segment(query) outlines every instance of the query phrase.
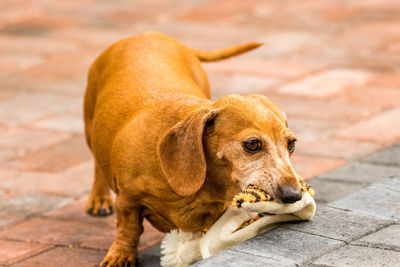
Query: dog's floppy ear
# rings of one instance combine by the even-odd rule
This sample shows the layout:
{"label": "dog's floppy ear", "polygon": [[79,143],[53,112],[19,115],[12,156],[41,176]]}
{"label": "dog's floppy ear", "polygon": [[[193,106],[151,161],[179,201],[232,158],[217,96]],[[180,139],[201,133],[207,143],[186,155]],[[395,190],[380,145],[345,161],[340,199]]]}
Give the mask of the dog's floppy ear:
{"label": "dog's floppy ear", "polygon": [[205,126],[207,122],[213,119],[216,115],[216,111],[211,111],[205,108],[201,108],[192,112],[183,120],[175,125],[162,139],[158,148],[161,161],[161,166],[168,182],[174,191],[179,195],[184,196],[192,194],[198,191],[204,183],[207,168],[202,139]]}

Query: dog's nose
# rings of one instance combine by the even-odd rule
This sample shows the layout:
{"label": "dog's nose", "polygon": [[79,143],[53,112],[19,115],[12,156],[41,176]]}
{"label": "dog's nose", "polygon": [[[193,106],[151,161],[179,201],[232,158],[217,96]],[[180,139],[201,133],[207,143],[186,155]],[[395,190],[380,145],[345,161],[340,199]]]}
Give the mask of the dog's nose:
{"label": "dog's nose", "polygon": [[294,203],[302,199],[302,194],[300,189],[297,189],[290,186],[281,186],[278,190],[278,197],[282,202],[287,204]]}

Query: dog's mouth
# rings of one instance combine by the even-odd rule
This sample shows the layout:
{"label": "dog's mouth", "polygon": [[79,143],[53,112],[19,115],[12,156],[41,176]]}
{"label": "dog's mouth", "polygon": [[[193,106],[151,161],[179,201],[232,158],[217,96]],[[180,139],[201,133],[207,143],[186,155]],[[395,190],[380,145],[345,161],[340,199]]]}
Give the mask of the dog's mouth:
{"label": "dog's mouth", "polygon": [[265,216],[275,216],[276,214],[266,212],[262,212],[255,215],[251,218],[243,222],[234,232],[240,231],[241,230],[245,228],[249,225]]}
{"label": "dog's mouth", "polygon": [[[232,205],[238,208],[242,208],[242,203],[253,203],[269,201],[275,201],[271,195],[267,191],[260,187],[252,184],[250,184],[244,191],[239,193],[233,198]],[[251,218],[243,222],[235,231],[235,232],[245,228],[246,227],[256,221],[263,217],[268,216],[272,216],[277,215],[269,212],[262,212],[258,213],[248,212],[249,216]]]}
{"label": "dog's mouth", "polygon": [[[242,208],[243,203],[253,203],[257,205],[256,203],[263,202],[276,202],[282,205],[279,201],[275,200],[266,190],[258,186],[250,184],[244,191],[239,193],[233,198],[232,205],[238,208]],[[256,212],[258,211],[252,212],[248,211],[249,219],[241,224],[235,231],[238,231],[244,228],[263,217],[270,216],[275,216],[280,213],[267,212],[263,211],[264,212]],[[305,183],[302,177],[298,176],[301,187],[302,194],[308,193],[314,198],[314,191],[309,185]]]}

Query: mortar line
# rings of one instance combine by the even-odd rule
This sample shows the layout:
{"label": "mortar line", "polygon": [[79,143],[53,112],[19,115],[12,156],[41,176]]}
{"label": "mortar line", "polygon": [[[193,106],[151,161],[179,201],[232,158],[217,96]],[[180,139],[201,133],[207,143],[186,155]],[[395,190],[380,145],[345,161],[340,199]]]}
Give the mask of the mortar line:
{"label": "mortar line", "polygon": [[34,255],[32,255],[22,259],[10,264],[9,266],[12,266],[16,264],[24,261],[29,259],[40,255],[51,250],[55,249],[58,246],[53,246],[40,252]]}
{"label": "mortar line", "polygon": [[380,249],[384,250],[400,252],[400,248],[395,247],[391,247],[383,244],[379,244],[375,243],[366,242],[364,243],[355,243],[349,244],[355,246],[370,248],[379,249]]}

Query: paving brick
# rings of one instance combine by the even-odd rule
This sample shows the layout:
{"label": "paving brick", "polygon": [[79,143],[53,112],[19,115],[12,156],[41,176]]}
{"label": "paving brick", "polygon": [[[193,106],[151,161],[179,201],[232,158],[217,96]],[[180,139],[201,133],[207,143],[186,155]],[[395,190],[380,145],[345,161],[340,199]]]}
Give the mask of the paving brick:
{"label": "paving brick", "polygon": [[[305,43],[296,50],[300,53],[303,48],[313,48],[316,52],[324,49],[325,47],[320,43],[323,43],[325,38],[332,34],[330,31],[329,35],[326,27],[336,29],[337,25],[333,23],[328,26],[325,24],[328,16],[326,13],[333,10],[343,9],[343,7],[340,8],[337,1],[326,1],[322,7],[319,3],[311,3],[308,1],[288,3],[288,2],[280,3],[282,2],[264,1],[257,2],[257,4],[252,11],[252,14],[248,14],[251,18],[247,17],[243,18],[234,25],[253,29],[255,28],[267,34],[270,32],[279,31],[281,28],[293,30],[296,28],[297,33],[306,30],[319,33],[319,36],[310,39],[308,43]],[[291,56],[294,57],[303,54],[292,53]],[[291,42],[290,37],[285,42]],[[308,56],[316,59],[318,58],[315,56]],[[330,52],[332,53],[338,52],[335,50]],[[266,43],[268,46],[269,42]]]}
{"label": "paving brick", "polygon": [[215,22],[230,18],[237,12],[245,12],[250,10],[254,4],[254,2],[244,3],[229,0],[227,1],[221,1],[214,3],[203,3],[195,8],[190,8],[189,10],[185,10],[179,13],[178,19],[186,21],[197,21],[202,22],[206,21],[210,22],[211,21]]}
{"label": "paving brick", "polygon": [[349,90],[345,90],[342,94],[336,96],[336,101],[353,105],[365,108],[371,112],[368,114],[375,114],[389,109],[398,107],[398,100],[400,97],[400,90],[397,88],[387,88],[382,86],[376,85],[370,85],[369,83],[364,86],[353,88]]}
{"label": "paving brick", "polygon": [[102,260],[105,256],[105,252],[96,250],[76,248],[59,247],[55,248],[28,259],[20,262],[12,266],[20,267],[29,266],[47,266],[51,267],[64,266],[97,266]]}
{"label": "paving brick", "polygon": [[[63,110],[62,112],[54,113],[49,114],[49,116],[41,117],[38,119],[45,119],[52,116],[56,114],[70,114],[69,110],[71,106],[75,105],[75,101],[79,103],[78,110],[83,110],[82,107],[83,97],[86,81],[86,77],[84,73],[77,75],[72,75],[68,77],[60,77],[62,78],[47,76],[37,79],[36,75],[23,73],[23,75],[14,74],[15,77],[11,80],[7,82],[7,87],[15,87],[24,90],[28,89],[30,92],[38,94],[49,94],[61,97],[69,98],[72,103],[68,105],[67,109]],[[18,83],[19,79],[23,79],[23,80]]]}
{"label": "paving brick", "polygon": [[21,195],[19,196],[13,196],[5,198],[0,198],[0,218],[3,218],[0,221],[0,227],[34,216],[46,211],[52,210],[67,204],[71,200],[64,198],[52,196],[38,195]]}
{"label": "paving brick", "polygon": [[385,73],[380,73],[380,75],[375,75],[372,80],[369,81],[368,85],[369,87],[378,88],[398,89],[400,85],[400,76],[396,73],[392,72],[389,72]]}
{"label": "paving brick", "polygon": [[395,43],[391,44],[390,44],[386,47],[385,51],[391,53],[391,54],[394,53],[398,53],[400,50],[400,45]]}
{"label": "paving brick", "polygon": [[0,229],[2,229],[8,227],[17,223],[25,219],[25,217],[24,215],[16,214],[11,214],[7,213],[9,214],[1,214],[0,221]]}
{"label": "paving brick", "polygon": [[305,156],[294,153],[291,160],[295,170],[301,175],[306,178],[310,178],[330,170],[345,164],[346,163],[344,160],[330,159],[318,157]]}
{"label": "paving brick", "polygon": [[109,249],[115,237],[115,232],[113,231],[114,232],[107,231],[104,237],[103,231],[100,231],[96,234],[88,234],[84,240],[79,244],[80,247],[106,251]]}
{"label": "paving brick", "polygon": [[387,219],[394,218],[400,218],[400,196],[399,191],[395,191],[391,189],[388,185],[384,185],[376,183],[359,192],[353,194],[349,196],[336,201],[329,204],[329,206],[340,209],[347,210]]}
{"label": "paving brick", "polygon": [[[58,31],[52,32],[49,36],[50,44],[55,41],[63,40],[67,47],[63,47],[67,52],[76,51],[78,46],[83,47],[81,46],[87,47],[86,52],[86,56],[92,59],[92,60],[100,54],[108,45],[117,41],[122,37],[123,38],[128,37],[133,35],[133,33],[129,31],[122,30],[118,28],[111,29],[107,28],[92,27],[92,28],[81,27],[79,28],[64,29],[63,31]],[[56,53],[59,49],[55,49]]]}
{"label": "paving brick", "polygon": [[317,203],[323,205],[342,198],[355,192],[357,192],[366,187],[366,185],[358,183],[350,183],[338,181],[333,181],[320,178],[316,177],[306,182],[309,183],[315,191],[315,199]]}
{"label": "paving brick", "polygon": [[0,175],[2,178],[2,182],[0,185],[0,189],[6,190],[15,194],[47,194],[68,197],[78,197],[89,193],[94,179],[93,162],[89,160],[88,162],[84,162],[66,170],[66,171],[58,173],[28,171],[15,170],[6,168],[0,168]]}
{"label": "paving brick", "polygon": [[16,21],[13,21],[4,25],[3,26],[0,32],[3,33],[17,35],[26,35],[30,36],[40,35],[44,34],[51,30],[55,27],[59,28],[60,27],[72,26],[75,23],[71,23],[71,19],[64,17],[59,16],[57,17],[49,15],[50,16],[38,16],[33,14],[30,16],[23,17]]}
{"label": "paving brick", "polygon": [[[95,225],[83,222],[73,221],[64,221],[47,218],[33,218],[10,228],[4,230],[0,232],[0,238],[5,238],[15,240],[45,244],[61,245],[66,246],[70,245],[75,246],[82,244],[86,247],[107,250],[111,244],[115,235],[115,228],[102,225]],[[35,232],[31,230],[35,228]]]}
{"label": "paving brick", "polygon": [[339,168],[329,172],[324,173],[319,176],[319,179],[335,180],[336,181],[350,182],[363,183],[367,184],[371,183],[376,182],[385,178],[393,175],[400,174],[400,168],[393,166],[385,166],[368,163],[362,162],[355,162],[348,165]]}
{"label": "paving brick", "polygon": [[0,34],[0,50],[2,54],[27,55],[27,51],[26,47],[29,47],[29,55],[34,56],[46,55],[56,53],[64,53],[74,51],[78,48],[78,44],[76,42],[72,42],[66,39],[45,37],[45,36],[25,38],[21,36],[12,35],[8,35]]}
{"label": "paving brick", "polygon": [[353,244],[358,245],[369,247],[381,248],[383,249],[400,251],[400,241],[398,237],[400,236],[400,224],[395,224],[397,225],[392,225],[373,233],[358,240],[354,242],[353,243]]}
{"label": "paving brick", "polygon": [[[321,40],[321,36],[314,33],[308,31],[280,30],[270,31],[267,35],[263,35],[257,38],[258,41],[268,44],[268,48],[258,51],[262,56],[267,57],[275,57],[279,56],[284,57],[295,53],[305,46],[316,45],[322,45]],[[319,62],[313,64],[324,64]]]}
{"label": "paving brick", "polygon": [[[80,49],[72,52],[60,53],[51,54],[46,57],[46,62],[41,64],[34,65],[23,72],[29,76],[36,77],[40,79],[48,77],[52,79],[58,79],[73,78],[77,76],[82,76],[82,93],[83,93],[85,86],[86,79],[85,81],[86,74],[91,64],[94,60],[90,53],[86,53],[86,49]],[[79,62],[79,64],[75,63]]]}
{"label": "paving brick", "polygon": [[[83,222],[88,224],[114,228],[116,227],[116,215],[114,212],[111,216],[103,217],[98,217],[90,216],[85,212],[85,208],[87,197],[85,197],[78,200],[70,203],[70,204],[58,209],[47,212],[42,216],[47,217],[51,219],[62,220],[71,220],[76,221]],[[160,242],[165,234],[160,232],[156,229],[146,220],[143,222],[144,232],[141,236],[139,244],[139,251],[144,250]],[[92,248],[106,249],[109,244],[109,240],[100,235],[101,236],[91,236],[86,238],[81,244],[81,246]],[[113,241],[114,236],[112,236]]]}
{"label": "paving brick", "polygon": [[[42,191],[46,193],[51,193],[70,196],[80,196],[89,193],[91,189],[94,178],[94,164],[92,159],[87,161],[83,161],[80,163],[57,174],[59,177],[57,182],[55,181],[47,183],[41,184],[44,185]],[[60,190],[59,183],[63,184],[62,190]]]}
{"label": "paving brick", "polygon": [[284,228],[330,238],[343,241],[348,243],[360,238],[370,233],[372,233],[393,223],[393,220],[381,219],[376,217],[335,209],[329,207],[325,207],[321,209],[317,209],[315,217],[311,221],[295,223],[288,223],[281,226]]}
{"label": "paving brick", "polygon": [[354,140],[339,139],[329,136],[328,137],[315,140],[311,142],[302,142],[301,136],[299,138],[300,142],[296,145],[296,149],[298,153],[305,155],[310,155],[335,158],[349,160],[359,158],[367,154],[369,154],[380,149],[382,145],[370,142],[365,142]]}
{"label": "paving brick", "polygon": [[214,256],[199,262],[190,266],[197,266],[212,267],[222,265],[227,265],[231,267],[251,267],[274,266],[293,266],[292,262],[284,260],[279,260],[263,256],[245,253],[227,249],[229,250],[225,250]]}
{"label": "paving brick", "polygon": [[396,266],[400,260],[400,252],[380,249],[371,248],[349,245],[327,254],[316,260],[312,262],[311,266],[358,266],[362,267],[383,266]]}
{"label": "paving brick", "polygon": [[[6,79],[3,84],[3,87],[12,89],[20,94],[28,91],[31,93],[42,95],[53,95],[57,97],[65,98],[73,103],[67,105],[67,109],[76,102],[80,103],[79,110],[82,110],[82,95],[83,97],[86,81],[86,73],[76,74],[63,77],[56,77],[46,76],[38,78],[37,75],[25,72],[21,73],[12,73],[8,74]],[[55,113],[51,113],[52,116]]]}
{"label": "paving brick", "polygon": [[279,92],[285,94],[304,96],[311,97],[326,97],[338,94],[343,90],[353,87],[361,86],[367,82],[371,75],[371,74],[364,71],[356,70],[337,69],[333,69],[318,73],[300,80],[285,85],[279,88]]}
{"label": "paving brick", "polygon": [[208,64],[204,65],[206,72],[212,75],[214,73],[235,74],[233,75],[253,74],[262,76],[282,78],[292,78],[305,75],[306,74],[314,71],[322,67],[304,62],[287,59],[281,60],[275,60],[271,59],[267,61],[254,58],[244,57],[240,57],[226,60],[212,64]]}
{"label": "paving brick", "polygon": [[79,221],[99,225],[107,225],[112,227],[116,227],[116,214],[114,213],[110,216],[104,217],[100,217],[90,216],[85,212],[85,208],[88,197],[87,195],[77,200],[73,201],[61,208],[44,213],[43,216],[59,220],[68,220]]}
{"label": "paving brick", "polygon": [[400,176],[398,175],[396,176],[392,176],[385,179],[379,182],[380,185],[386,186],[392,190],[396,191],[400,191]]}
{"label": "paving brick", "polygon": [[359,8],[363,8],[368,9],[366,8],[373,9],[378,8],[382,10],[383,11],[387,11],[393,9],[398,9],[399,7],[399,3],[397,2],[387,1],[371,0],[360,2],[356,0],[354,1],[350,1],[350,2],[353,7]]}
{"label": "paving brick", "polygon": [[[348,43],[348,46],[357,46],[356,41],[357,39],[362,42],[369,42],[368,47],[374,48],[379,46],[386,42],[390,42],[391,39],[400,34],[400,30],[398,28],[398,22],[391,20],[379,20],[369,23],[364,23],[360,24],[353,28],[353,33],[348,29],[337,37],[345,38]],[[371,38],[371,33],[379,34],[380,37],[379,40]],[[348,38],[349,36],[353,36],[353,38]]]}
{"label": "paving brick", "polygon": [[[380,23],[384,20],[379,20],[381,30],[374,28],[368,29],[364,26],[368,26],[374,23],[357,23],[358,19],[368,21],[367,17],[361,18],[354,13],[372,15],[377,13],[370,10],[367,12],[359,10],[359,12],[355,12],[340,23],[335,23],[331,29],[337,30],[343,26],[351,24],[355,26],[333,34],[327,34],[319,46],[305,46],[297,51],[297,56],[304,58],[312,58],[317,61],[322,59],[326,62],[343,67],[361,69],[369,69],[375,72],[379,72],[379,70],[389,70],[393,71],[395,65],[393,55],[393,53],[388,54],[380,53],[378,56],[370,54],[385,46],[385,43],[392,43],[391,39],[396,34],[387,32],[384,28],[394,28],[395,22],[390,25],[386,23]],[[385,35],[380,38],[373,38],[374,34]],[[365,28],[361,30],[356,24]],[[327,32],[322,30],[321,35]],[[361,43],[366,45],[360,45]],[[384,21],[389,21],[385,19]]]}
{"label": "paving brick", "polygon": [[336,135],[340,137],[358,140],[375,142],[388,145],[398,142],[400,139],[400,109],[392,109],[377,115],[366,120],[342,129],[337,131]]}
{"label": "paving brick", "polygon": [[299,264],[305,263],[339,247],[345,244],[341,241],[335,240],[301,232],[278,228],[255,237],[231,248],[230,250],[273,259],[281,261]]}
{"label": "paving brick", "polygon": [[31,55],[27,54],[22,54],[18,55],[14,54],[15,55],[8,55],[4,57],[0,60],[0,70],[5,71],[16,71],[23,70],[32,66],[43,63],[44,62],[44,58],[40,56]]}
{"label": "paving brick", "polygon": [[330,132],[337,126],[333,123],[322,120],[302,118],[288,117],[288,127],[294,131],[298,140],[296,147],[296,151],[302,151],[307,148],[310,142],[315,142],[317,140],[323,140],[330,135]]}
{"label": "paving brick", "polygon": [[[67,98],[59,97],[53,95],[47,94],[41,94],[21,93],[12,98],[2,102],[0,106],[0,125],[11,126],[15,126],[31,122],[44,116],[65,110],[71,102],[71,100]],[[57,105],[53,104],[57,102]]]}
{"label": "paving brick", "polygon": [[7,99],[12,98],[15,94],[15,92],[10,90],[5,90],[5,87],[0,93],[0,100],[3,101]]}
{"label": "paving brick", "polygon": [[[104,235],[101,230],[96,234],[91,234],[86,237],[80,244],[81,247],[89,248],[93,249],[108,250],[111,244],[115,237],[114,230],[111,232],[108,230]],[[146,249],[162,241],[164,234],[159,232],[155,229],[146,221],[144,223],[144,232],[141,236],[139,243],[138,250],[141,251]],[[110,228],[115,229],[115,226]]]}
{"label": "paving brick", "polygon": [[33,256],[51,248],[52,246],[40,244],[29,243],[13,241],[4,240],[0,240],[0,247],[2,248],[0,251],[0,264],[11,264],[17,261]]}
{"label": "paving brick", "polygon": [[276,94],[269,94],[267,90],[266,95],[268,96],[287,114],[288,118],[303,118],[329,122],[334,126],[345,126],[349,123],[353,123],[370,116],[374,114],[369,108],[355,105],[341,101],[336,101],[336,98],[331,98],[324,101],[317,99],[300,97],[284,96]]}
{"label": "paving brick", "polygon": [[[319,138],[309,139],[305,139],[299,136],[300,142],[311,142],[317,139],[329,140],[333,143],[337,140],[338,145],[347,141],[342,138],[332,138],[331,133],[353,125],[355,123],[376,115],[385,110],[397,107],[400,94],[399,89],[371,88],[360,87],[362,88],[354,88],[344,91],[333,99],[327,99],[324,101],[315,101],[314,99],[289,96],[283,98],[278,95],[272,94],[270,89],[264,93],[273,100],[287,113],[289,120],[289,126],[293,127],[292,121],[300,120],[297,124],[296,132],[307,130],[312,131]],[[376,141],[368,142],[360,142],[360,140],[348,140],[355,142],[350,146],[356,146],[351,152],[355,154],[362,153],[358,151],[364,150],[368,153],[368,146],[371,146]],[[320,124],[325,123],[325,127],[313,129],[314,124],[307,123],[306,119],[316,121]],[[384,145],[377,143],[378,148]],[[311,143],[307,147],[315,145]]]}
{"label": "paving brick", "polygon": [[400,143],[395,144],[397,145],[391,146],[378,152],[372,154],[363,158],[362,161],[374,163],[378,164],[391,165],[400,166]]}
{"label": "paving brick", "polygon": [[35,123],[32,125],[35,127],[46,129],[62,131],[62,132],[83,133],[84,129],[83,118],[80,116],[75,116],[68,114],[64,114],[62,115],[54,116],[54,117],[47,119],[42,120]]}
{"label": "paving brick", "polygon": [[2,148],[0,151],[0,165],[9,161],[17,157],[18,156],[16,152],[12,149],[6,149]]}
{"label": "paving brick", "polygon": [[52,146],[27,154],[11,164],[11,166],[17,167],[18,169],[31,171],[54,172],[63,171],[82,162],[90,160],[92,156],[86,144],[84,137],[81,135],[75,135],[70,138]]}
{"label": "paving brick", "polygon": [[237,93],[238,94],[244,95],[248,94],[250,87],[253,93],[258,93],[263,92],[273,85],[278,84],[279,80],[272,78],[263,77],[246,75],[234,75],[236,76],[228,75],[230,76],[220,74],[216,75],[208,75],[211,88],[216,91],[212,95],[212,100],[217,100],[225,95]]}
{"label": "paving brick", "polygon": [[146,254],[139,254],[138,263],[139,266],[154,267],[159,267],[161,266],[160,262],[160,258],[159,256],[155,256]]}
{"label": "paving brick", "polygon": [[0,147],[2,152],[4,148],[12,149],[18,157],[25,155],[26,153],[34,151],[41,148],[55,144],[66,139],[71,136],[67,133],[50,131],[30,129],[13,128],[6,131],[0,132]]}

